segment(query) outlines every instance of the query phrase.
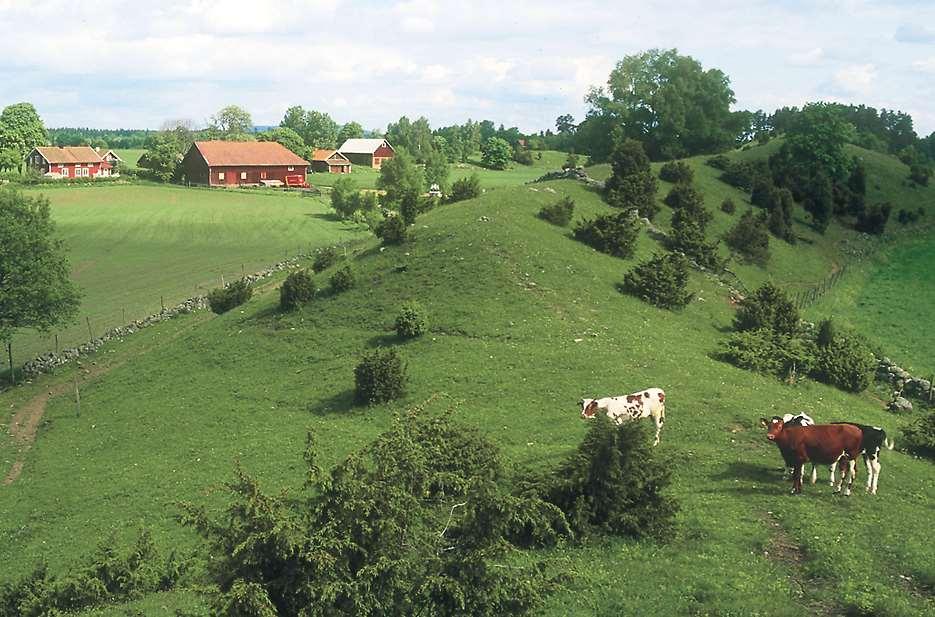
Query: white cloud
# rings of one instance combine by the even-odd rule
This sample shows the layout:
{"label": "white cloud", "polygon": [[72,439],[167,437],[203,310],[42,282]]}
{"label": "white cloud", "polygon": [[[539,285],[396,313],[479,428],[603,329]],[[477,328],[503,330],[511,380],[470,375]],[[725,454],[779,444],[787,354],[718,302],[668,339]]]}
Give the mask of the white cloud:
{"label": "white cloud", "polygon": [[820,47],[816,47],[807,50],[794,53],[790,55],[789,60],[790,63],[797,66],[810,66],[818,64],[823,60],[825,55],[824,50]]}
{"label": "white cloud", "polygon": [[834,83],[846,92],[855,93],[867,93],[870,89],[877,77],[877,72],[874,64],[863,64],[861,65],[853,65],[845,67],[836,72],[834,76]]}
{"label": "white cloud", "polygon": [[930,73],[935,73],[935,56],[922,60],[915,61],[912,65],[914,69],[921,72]]}

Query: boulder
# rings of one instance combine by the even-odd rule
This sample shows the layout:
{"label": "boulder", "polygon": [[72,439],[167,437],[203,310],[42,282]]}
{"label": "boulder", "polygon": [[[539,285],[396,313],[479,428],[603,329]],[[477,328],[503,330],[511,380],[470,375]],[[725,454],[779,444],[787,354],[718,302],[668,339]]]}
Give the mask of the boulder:
{"label": "boulder", "polygon": [[888,405],[889,410],[895,412],[899,413],[904,412],[908,412],[912,411],[913,407],[911,402],[907,399],[901,396],[899,396]]}

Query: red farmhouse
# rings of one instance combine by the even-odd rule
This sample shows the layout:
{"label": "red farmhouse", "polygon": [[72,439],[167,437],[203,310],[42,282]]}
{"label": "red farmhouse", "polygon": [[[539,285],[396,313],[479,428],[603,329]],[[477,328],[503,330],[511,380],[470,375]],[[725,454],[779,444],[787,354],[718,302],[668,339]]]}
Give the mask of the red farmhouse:
{"label": "red farmhouse", "polygon": [[306,174],[309,163],[277,142],[251,142],[195,141],[182,161],[185,179],[192,184],[215,186],[261,185],[274,186],[303,186],[306,182]]}
{"label": "red farmhouse", "polygon": [[55,178],[91,178],[109,176],[113,166],[102,158],[100,154],[92,148],[87,146],[71,147],[61,147],[41,146],[33,149],[26,158],[27,165],[45,176]]}

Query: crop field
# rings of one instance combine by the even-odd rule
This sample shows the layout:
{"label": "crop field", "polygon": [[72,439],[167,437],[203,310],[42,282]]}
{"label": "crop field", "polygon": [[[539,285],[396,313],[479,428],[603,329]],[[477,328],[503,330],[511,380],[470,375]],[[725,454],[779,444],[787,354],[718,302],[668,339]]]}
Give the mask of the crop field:
{"label": "crop field", "polygon": [[[363,229],[334,220],[325,199],[301,198],[294,194],[267,194],[148,185],[44,188],[35,192],[45,194],[50,200],[58,230],[67,247],[74,280],[84,293],[78,322],[57,332],[61,349],[87,340],[89,319],[92,333],[99,336],[104,330],[160,310],[163,299],[168,306],[219,285],[221,276],[228,280],[259,269],[310,248],[350,240],[361,235]],[[22,361],[54,348],[54,337],[23,333],[15,339],[16,358]]]}
{"label": "crop field", "polygon": [[[224,483],[239,463],[269,493],[302,494],[306,430],[315,434],[317,462],[328,469],[390,427],[395,415],[436,395],[426,413],[452,408],[456,421],[482,429],[515,469],[552,469],[580,443],[588,425],[579,418],[579,398],[622,394],[657,385],[667,392],[667,421],[656,453],[671,465],[674,480],[668,492],[681,504],[674,533],[660,540],[602,539],[516,553],[506,568],[541,563],[561,580],[539,615],[729,615],[796,616],[858,614],[923,615],[935,612],[935,547],[925,532],[907,532],[906,522],[930,518],[935,489],[931,463],[900,452],[884,452],[879,495],[832,496],[824,472],[802,497],[789,496],[779,453],[757,425],[759,417],[804,410],[820,421],[849,420],[883,425],[899,444],[906,418],[891,415],[871,394],[853,395],[806,379],[793,386],[714,359],[734,316],[723,286],[701,273],[691,274],[692,302],[680,312],[663,311],[616,290],[625,272],[660,248],[656,239],[641,231],[635,258],[623,261],[594,251],[536,216],[540,208],[566,195],[576,202],[574,221],[610,211],[595,192],[571,180],[536,185],[503,187],[470,201],[439,207],[419,217],[408,245],[381,249],[373,238],[354,245],[352,257],[359,285],[341,294],[324,293],[297,312],[278,311],[278,278],[262,286],[247,304],[222,316],[198,313],[156,326],[96,354],[95,361],[0,395],[0,409],[17,410],[41,400],[44,411],[33,446],[25,448],[0,437],[0,477],[15,460],[22,463],[22,475],[0,491],[0,581],[22,576],[44,559],[59,573],[84,559],[112,532],[125,547],[140,527],[149,528],[159,548],[197,555],[191,579],[174,591],[146,596],[126,605],[88,610],[82,616],[208,614],[196,577],[210,556],[192,532],[176,521],[182,500],[203,504],[217,515],[228,503]],[[256,195],[273,203],[263,217],[250,207],[205,206],[195,220],[173,208],[174,233],[152,231],[163,219],[156,213],[127,218],[116,230],[154,234],[166,247],[201,243],[223,221],[223,239],[239,235],[239,251],[225,241],[217,252],[233,256],[307,220],[324,242],[358,233],[311,211],[305,200]],[[825,244],[802,222],[796,223],[799,245],[772,242],[773,257],[766,268],[736,264],[737,275],[751,288],[769,278],[790,289],[819,282],[860,238],[834,225]],[[354,367],[363,351],[394,346],[407,361],[411,379],[405,399],[365,408],[353,405]],[[746,196],[719,182],[700,157],[691,161],[709,209],[716,210],[712,233],[723,233],[744,210]],[[927,255],[934,243],[895,244],[868,273],[863,293],[885,298],[892,288],[884,274]],[[396,340],[392,323],[401,303],[417,298],[429,313],[429,333],[408,343]],[[850,277],[809,310],[818,318],[838,296],[847,305]],[[76,377],[81,383],[80,417],[66,388]],[[157,201],[190,195],[181,189],[153,189]],[[716,207],[727,196],[737,201],[738,212],[727,216]],[[71,243],[82,226],[59,222]],[[667,228],[672,211],[665,207],[655,222]],[[248,197],[205,192],[218,200]],[[202,259],[209,282],[217,273]],[[876,325],[852,319],[863,332]],[[326,288],[329,271],[315,277]],[[115,232],[96,243],[123,238]]]}

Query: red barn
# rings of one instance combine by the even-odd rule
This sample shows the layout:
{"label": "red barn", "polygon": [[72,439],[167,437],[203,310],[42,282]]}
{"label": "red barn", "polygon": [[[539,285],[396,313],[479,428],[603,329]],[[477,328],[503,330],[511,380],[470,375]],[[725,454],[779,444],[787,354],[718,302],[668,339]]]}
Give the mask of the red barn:
{"label": "red barn", "polygon": [[109,176],[113,166],[102,158],[100,154],[89,146],[65,147],[40,146],[33,149],[26,157],[27,166],[48,177],[57,178],[91,178]]}
{"label": "red barn", "polygon": [[262,185],[271,186],[297,186],[306,184],[306,174],[309,163],[277,142],[195,141],[181,162],[185,179],[192,184],[215,186]]}
{"label": "red barn", "polygon": [[370,166],[375,169],[380,169],[382,162],[395,156],[395,151],[391,145],[384,139],[362,139],[356,138],[346,140],[339,150],[340,153],[354,163]]}

